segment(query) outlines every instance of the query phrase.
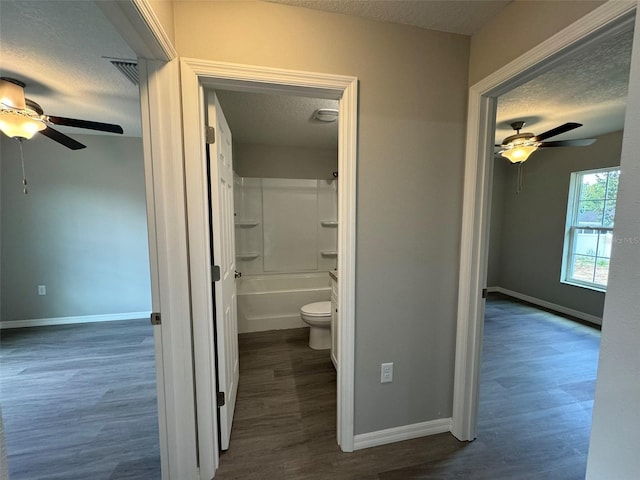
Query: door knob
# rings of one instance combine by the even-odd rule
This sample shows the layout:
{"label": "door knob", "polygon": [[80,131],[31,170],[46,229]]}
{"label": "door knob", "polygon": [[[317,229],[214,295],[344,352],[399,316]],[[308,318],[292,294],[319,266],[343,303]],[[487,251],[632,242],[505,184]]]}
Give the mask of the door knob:
{"label": "door knob", "polygon": [[241,277],[242,275],[242,273],[237,271],[236,269],[235,274],[235,278],[237,279]]}

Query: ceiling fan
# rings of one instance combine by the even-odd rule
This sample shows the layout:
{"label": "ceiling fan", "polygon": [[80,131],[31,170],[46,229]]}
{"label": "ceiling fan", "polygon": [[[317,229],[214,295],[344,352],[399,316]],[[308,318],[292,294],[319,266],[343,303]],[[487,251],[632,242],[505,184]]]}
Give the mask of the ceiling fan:
{"label": "ceiling fan", "polygon": [[569,122],[537,135],[530,133],[520,133],[520,130],[525,126],[525,121],[517,121],[510,124],[516,132],[515,134],[507,137],[498,145],[501,149],[498,153],[513,163],[522,163],[527,160],[530,155],[539,148],[574,146],[588,146],[595,142],[595,139],[586,139],[566,140],[546,142],[547,139],[583,126],[579,123]]}
{"label": "ceiling fan", "polygon": [[6,77],[0,77],[0,131],[13,138],[22,139],[31,139],[37,132],[73,150],[86,148],[86,146],[70,137],[52,128],[51,125],[60,125],[120,134],[124,134],[121,126],[113,124],[45,115],[43,109],[34,101],[25,97],[24,92],[25,84],[18,80]]}

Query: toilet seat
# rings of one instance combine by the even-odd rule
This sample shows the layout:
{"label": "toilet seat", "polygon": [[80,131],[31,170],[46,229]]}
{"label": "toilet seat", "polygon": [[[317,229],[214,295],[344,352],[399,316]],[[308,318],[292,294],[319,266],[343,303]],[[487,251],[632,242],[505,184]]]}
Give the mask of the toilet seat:
{"label": "toilet seat", "polygon": [[301,313],[306,316],[311,317],[322,317],[331,316],[331,301],[324,301],[312,303],[305,305],[301,308]]}

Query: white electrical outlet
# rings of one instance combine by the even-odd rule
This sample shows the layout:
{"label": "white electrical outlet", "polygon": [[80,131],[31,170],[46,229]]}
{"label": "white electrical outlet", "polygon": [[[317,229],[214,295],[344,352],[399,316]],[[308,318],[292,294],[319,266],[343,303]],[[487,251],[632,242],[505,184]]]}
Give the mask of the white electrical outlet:
{"label": "white electrical outlet", "polygon": [[46,295],[46,285],[38,285],[38,295],[42,296]]}
{"label": "white electrical outlet", "polygon": [[381,383],[389,383],[393,381],[393,363],[385,363],[381,364]]}

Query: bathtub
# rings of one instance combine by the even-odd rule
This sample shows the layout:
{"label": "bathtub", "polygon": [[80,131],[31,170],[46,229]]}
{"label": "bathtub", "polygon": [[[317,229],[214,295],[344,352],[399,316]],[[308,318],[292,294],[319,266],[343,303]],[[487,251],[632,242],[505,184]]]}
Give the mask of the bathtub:
{"label": "bathtub", "polygon": [[300,319],[300,308],[304,305],[310,303],[330,300],[331,290],[330,278],[328,272],[312,273],[274,274],[249,275],[241,277],[237,282],[238,333],[243,333],[292,328],[308,326]]}

